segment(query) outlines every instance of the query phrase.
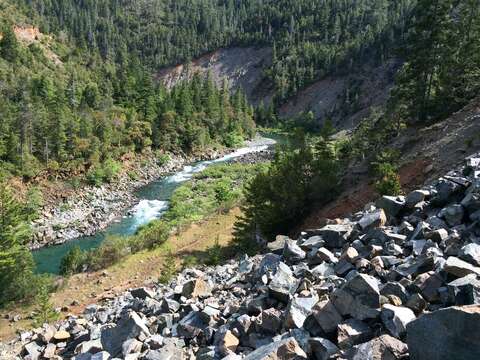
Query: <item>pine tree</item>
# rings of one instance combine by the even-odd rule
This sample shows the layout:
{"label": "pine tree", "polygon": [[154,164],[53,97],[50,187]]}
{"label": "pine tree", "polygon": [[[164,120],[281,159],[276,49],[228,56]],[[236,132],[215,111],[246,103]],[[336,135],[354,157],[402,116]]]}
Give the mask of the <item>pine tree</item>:
{"label": "pine tree", "polygon": [[10,62],[14,62],[18,59],[19,55],[19,45],[15,34],[13,30],[9,25],[4,29],[0,43],[0,56],[6,60]]}

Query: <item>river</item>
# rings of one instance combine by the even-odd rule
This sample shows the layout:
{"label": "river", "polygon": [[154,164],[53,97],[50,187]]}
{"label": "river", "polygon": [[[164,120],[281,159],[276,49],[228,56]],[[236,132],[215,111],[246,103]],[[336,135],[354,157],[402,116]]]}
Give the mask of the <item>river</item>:
{"label": "river", "polygon": [[249,153],[253,153],[262,151],[275,144],[276,141],[271,136],[258,138],[253,141],[248,143],[248,145],[218,159],[207,161],[203,161],[185,166],[182,170],[171,175],[160,179],[149,184],[137,190],[136,195],[139,201],[133,208],[126,212],[132,215],[126,215],[109,225],[104,231],[100,232],[93,236],[81,237],[58,245],[42,248],[33,252],[34,260],[36,264],[36,269],[38,273],[47,273],[58,274],[60,265],[62,259],[70,250],[73,246],[78,246],[83,250],[90,250],[96,248],[100,245],[107,235],[115,235],[126,236],[134,234],[139,227],[155,219],[159,219],[168,207],[169,200],[175,190],[179,185],[193,177],[193,175],[202,171],[208,167],[215,164],[227,162]]}

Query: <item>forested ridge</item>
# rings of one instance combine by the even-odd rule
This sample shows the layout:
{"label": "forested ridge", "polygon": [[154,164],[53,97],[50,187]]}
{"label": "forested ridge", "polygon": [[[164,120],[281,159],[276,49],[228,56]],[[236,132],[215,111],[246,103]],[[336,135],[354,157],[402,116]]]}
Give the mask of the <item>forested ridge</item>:
{"label": "forested ridge", "polygon": [[252,45],[273,47],[273,63],[265,73],[275,90],[276,102],[280,103],[310,83],[330,73],[348,72],[356,65],[366,62],[380,63],[392,55],[392,51],[402,39],[414,0],[389,1],[385,0],[342,1],[330,0],[296,0],[268,1],[200,0],[107,0],[95,1],[23,0],[31,17],[38,20],[43,31],[64,34],[79,47],[98,52],[103,59],[110,59],[117,63],[134,56],[151,69],[155,70],[163,66],[186,62],[205,53],[222,47]]}

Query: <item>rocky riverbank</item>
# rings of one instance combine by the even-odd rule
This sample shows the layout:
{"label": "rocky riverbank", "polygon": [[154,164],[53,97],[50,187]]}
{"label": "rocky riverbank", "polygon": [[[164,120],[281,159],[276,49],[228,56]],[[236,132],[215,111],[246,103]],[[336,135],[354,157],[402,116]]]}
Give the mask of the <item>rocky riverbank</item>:
{"label": "rocky riverbank", "polygon": [[[55,204],[44,208],[40,218],[33,223],[33,239],[30,245],[31,250],[46,246],[57,245],[82,236],[90,236],[104,229],[116,219],[124,215],[126,210],[138,201],[133,191],[166,175],[179,171],[187,164],[200,161],[217,159],[234,151],[234,149],[226,149],[221,151],[212,151],[206,152],[196,157],[188,157],[169,154],[169,160],[164,164],[160,164],[153,155],[144,159],[130,171],[121,173],[119,177],[113,183],[100,186],[86,186],[76,191],[74,195]],[[271,150],[252,153],[248,153],[233,160],[235,161],[249,163],[268,160],[272,155]],[[272,143],[267,139],[259,137],[247,142],[247,146],[258,146]]]}
{"label": "rocky riverbank", "polygon": [[304,231],[297,240],[282,236],[267,245],[268,253],[250,258],[244,256],[220,266],[188,269],[177,275],[170,284],[134,289],[103,303],[89,306],[81,317],[72,317],[57,324],[22,333],[12,346],[22,347],[22,357],[34,360],[39,358],[89,360],[118,358],[147,360],[164,359],[236,359],[259,360],[263,359],[432,360],[472,360],[480,358],[480,177],[480,157],[471,157],[462,169],[449,173],[432,184],[403,196],[393,197],[385,196],[349,218],[330,220],[321,228]]}

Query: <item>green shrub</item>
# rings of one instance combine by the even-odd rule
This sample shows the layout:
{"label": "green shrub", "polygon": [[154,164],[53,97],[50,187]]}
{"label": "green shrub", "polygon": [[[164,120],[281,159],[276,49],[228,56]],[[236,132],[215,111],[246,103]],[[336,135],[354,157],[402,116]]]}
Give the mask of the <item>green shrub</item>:
{"label": "green shrub", "polygon": [[27,200],[24,208],[27,218],[31,221],[36,219],[39,217],[40,211],[43,206],[43,197],[41,191],[36,187],[31,187],[27,193]]}
{"label": "green shrub", "polygon": [[117,262],[121,259],[130,254],[131,254],[130,245],[128,237],[116,236],[107,236],[106,238],[99,248],[92,250],[88,252],[85,261],[89,269],[95,271],[109,266]]}
{"label": "green shrub", "polygon": [[102,185],[104,181],[104,172],[102,168],[97,166],[94,166],[88,170],[85,176],[86,176],[87,183],[91,185],[98,186]]}
{"label": "green shrub", "polygon": [[215,266],[220,264],[223,258],[222,253],[222,247],[220,246],[218,237],[217,237],[213,246],[209,247],[207,250],[207,259],[206,261],[207,265]]}
{"label": "green shrub", "polygon": [[107,159],[103,164],[102,166],[103,170],[103,181],[110,183],[111,182],[117,178],[121,170],[121,164],[118,162],[111,159]]}
{"label": "green shrub", "polygon": [[81,271],[86,259],[85,253],[81,250],[78,245],[72,248],[62,259],[60,267],[60,275],[71,275],[80,271]]}
{"label": "green shrub", "polygon": [[172,252],[168,252],[162,267],[161,274],[159,278],[159,282],[162,284],[168,284],[173,277],[176,273],[176,267],[175,258]]}
{"label": "green shrub", "polygon": [[387,162],[383,164],[379,164],[377,168],[378,173],[377,176],[378,178],[375,183],[375,188],[377,192],[381,195],[386,195],[391,196],[400,195],[402,192],[400,178],[395,167]]}
{"label": "green shrub", "polygon": [[58,319],[59,315],[54,309],[52,304],[50,301],[50,297],[48,288],[44,286],[40,289],[36,299],[37,306],[35,308],[33,319],[33,326],[38,327],[42,326],[45,323],[49,323]]}
{"label": "green shrub", "polygon": [[199,258],[193,255],[188,255],[184,257],[182,261],[182,267],[183,269],[190,268],[197,266],[199,263]]}
{"label": "green shrub", "polygon": [[162,220],[156,220],[140,228],[137,232],[135,236],[131,237],[130,242],[131,248],[133,253],[146,249],[153,249],[165,243],[168,239],[171,230],[171,226],[166,222]]}

